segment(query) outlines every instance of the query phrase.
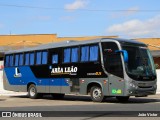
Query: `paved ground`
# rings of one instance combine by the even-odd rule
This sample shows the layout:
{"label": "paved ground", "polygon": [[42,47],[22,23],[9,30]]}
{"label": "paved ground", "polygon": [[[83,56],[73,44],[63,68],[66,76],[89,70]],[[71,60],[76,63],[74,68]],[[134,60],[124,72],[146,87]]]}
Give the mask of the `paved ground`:
{"label": "paved ground", "polygon": [[[101,119],[106,119],[106,115],[113,116],[118,116],[113,118],[111,119],[113,120],[118,120],[123,118],[123,114],[126,113],[132,115],[132,112],[130,114],[129,111],[138,111],[142,112],[148,111],[149,113],[153,113],[157,110],[159,115],[160,113],[160,95],[155,95],[143,98],[136,98],[132,97],[127,103],[120,103],[114,98],[107,98],[105,102],[101,103],[96,103],[92,102],[89,96],[84,96],[66,95],[64,99],[65,100],[56,100],[52,99],[52,97],[48,95],[43,97],[42,99],[31,99],[26,96],[27,95],[20,94],[22,95],[10,95],[0,96],[0,111],[27,111],[40,111],[38,112],[45,111],[74,111],[67,114],[70,116],[64,119],[71,119],[71,116],[78,111],[87,111],[90,113],[88,114],[94,114],[89,111],[92,111],[97,112],[102,111],[106,113],[99,113],[92,116],[85,116],[81,117],[81,112],[80,113],[79,117],[74,117],[74,119],[79,119],[83,120],[94,119],[92,120]],[[145,117],[144,117],[140,119],[142,120],[147,118]],[[138,115],[139,114],[133,112],[133,114],[137,114],[138,117]],[[55,119],[63,119],[59,117]],[[116,117],[121,116],[120,119]],[[59,112],[63,114],[65,113],[63,112]],[[154,120],[158,120],[156,117]],[[52,113],[50,115],[55,113],[50,112]],[[83,114],[87,114],[86,112]],[[136,120],[138,120],[137,116]],[[43,118],[39,119],[41,120],[42,119],[43,120]],[[126,116],[125,119],[127,120]],[[149,119],[152,120],[152,118]],[[116,112],[119,111],[118,113]],[[52,118],[47,118],[50,119]]]}
{"label": "paved ground", "polygon": [[[62,100],[54,100],[51,96],[47,95],[40,99],[32,99],[28,98],[27,94],[25,92],[24,94],[16,95],[16,94],[14,95],[0,96],[0,107],[8,108],[13,107],[21,107],[38,106],[60,106],[81,105],[103,105],[123,105],[121,104],[125,105],[125,104],[129,105],[133,105],[152,104],[156,104],[160,105],[160,94],[156,95],[154,95],[147,97],[138,97],[140,98],[131,97],[129,101],[126,103],[120,103],[114,98],[107,98],[105,102],[101,103],[95,103],[91,101],[90,96],[71,95],[66,95],[64,99]],[[160,108],[159,109],[160,111]]]}
{"label": "paved ground", "polygon": [[143,98],[136,98],[132,97],[127,103],[120,103],[114,98],[107,98],[105,102],[101,103],[96,103],[92,102],[89,96],[82,96],[66,95],[64,99],[62,100],[55,100],[50,96],[45,96],[41,99],[32,99],[28,98],[28,96],[24,95],[20,95],[14,96],[16,95],[12,96],[0,96],[0,110],[15,110],[34,111],[32,110],[39,111],[85,111],[123,111],[147,111],[145,110],[154,111],[160,111],[160,95],[155,95]]}

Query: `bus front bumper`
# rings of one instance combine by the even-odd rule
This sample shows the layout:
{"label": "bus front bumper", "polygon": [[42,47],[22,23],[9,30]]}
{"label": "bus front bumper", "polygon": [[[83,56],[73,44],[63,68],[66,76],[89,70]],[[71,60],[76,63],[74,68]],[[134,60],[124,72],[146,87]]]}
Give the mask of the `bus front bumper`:
{"label": "bus front bumper", "polygon": [[134,96],[138,97],[143,96],[152,95],[156,94],[157,86],[155,85],[151,86],[148,88],[144,88],[146,87],[142,88],[138,86],[137,87],[128,89],[128,96]]}

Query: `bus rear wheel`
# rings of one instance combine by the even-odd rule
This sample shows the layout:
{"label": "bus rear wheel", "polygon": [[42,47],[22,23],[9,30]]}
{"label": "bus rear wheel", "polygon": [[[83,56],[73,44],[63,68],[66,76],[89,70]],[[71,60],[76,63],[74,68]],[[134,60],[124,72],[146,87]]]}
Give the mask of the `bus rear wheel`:
{"label": "bus rear wheel", "polygon": [[36,99],[40,97],[40,95],[37,91],[37,89],[35,85],[33,84],[31,84],[28,89],[28,94],[31,99]]}
{"label": "bus rear wheel", "polygon": [[95,102],[103,102],[105,100],[105,96],[103,95],[102,88],[98,86],[94,86],[92,87],[91,88],[90,93],[92,101]]}

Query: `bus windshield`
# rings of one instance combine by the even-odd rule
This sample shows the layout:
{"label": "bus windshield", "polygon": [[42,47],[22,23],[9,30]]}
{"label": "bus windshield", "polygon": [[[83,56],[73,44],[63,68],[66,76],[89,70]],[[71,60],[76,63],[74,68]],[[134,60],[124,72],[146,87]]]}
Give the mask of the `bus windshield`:
{"label": "bus windshield", "polygon": [[131,46],[123,46],[123,49],[126,50],[127,50],[128,54],[128,62],[126,63],[125,64],[127,72],[132,78],[136,78],[134,77],[138,78],[136,79],[141,78],[141,81],[144,77],[145,79],[149,79],[153,78],[154,75],[155,77],[155,69],[153,60],[149,50],[145,47],[139,47],[135,46],[137,47]]}

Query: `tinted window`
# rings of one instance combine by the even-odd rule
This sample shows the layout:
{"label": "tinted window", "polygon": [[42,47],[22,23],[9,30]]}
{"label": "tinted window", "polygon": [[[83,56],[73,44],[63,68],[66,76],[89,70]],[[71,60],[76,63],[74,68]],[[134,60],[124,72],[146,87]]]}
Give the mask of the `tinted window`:
{"label": "tinted window", "polygon": [[47,62],[48,52],[47,51],[43,51],[42,54],[42,64],[47,64]]}
{"label": "tinted window", "polygon": [[89,46],[83,46],[85,47],[81,47],[81,61],[84,62],[89,60]]}
{"label": "tinted window", "polygon": [[71,53],[71,49],[70,48],[66,48],[65,50],[64,48],[64,61],[62,62],[66,63],[69,63],[70,61]]}
{"label": "tinted window", "polygon": [[5,66],[7,66],[8,68],[9,64],[9,56],[8,54],[5,58]]}
{"label": "tinted window", "polygon": [[98,46],[97,45],[95,46],[90,46],[90,54],[89,58],[91,58],[88,60],[93,61],[97,61],[98,59]]}
{"label": "tinted window", "polygon": [[52,64],[57,64],[58,62],[58,54],[53,54],[52,57]]}
{"label": "tinted window", "polygon": [[103,55],[104,62],[104,66],[107,71],[107,72],[120,77],[123,78],[123,70],[121,57],[120,53],[117,53],[114,51],[118,50],[119,50],[119,49],[116,43],[112,42],[105,42],[107,43],[102,43]]}
{"label": "tinted window", "polygon": [[41,59],[42,57],[41,52],[37,52],[36,55],[36,64],[39,64],[37,65],[41,64]]}
{"label": "tinted window", "polygon": [[78,62],[78,48],[72,48],[71,61],[72,62]]}
{"label": "tinted window", "polygon": [[20,54],[19,57],[19,65],[23,65],[23,54]]}
{"label": "tinted window", "polygon": [[25,65],[29,65],[29,53],[25,53]]}
{"label": "tinted window", "polygon": [[15,66],[18,66],[19,60],[19,55],[17,53],[15,56]]}
{"label": "tinted window", "polygon": [[14,63],[13,59],[14,61],[13,56],[14,55],[10,55],[9,60],[9,66],[13,66],[13,61]]}
{"label": "tinted window", "polygon": [[34,60],[35,56],[34,58],[34,52],[30,53],[30,65],[34,65]]}

